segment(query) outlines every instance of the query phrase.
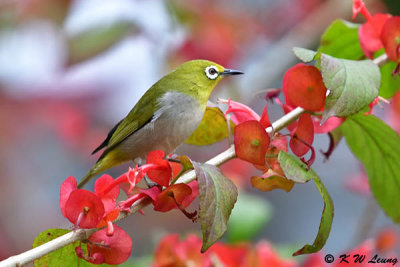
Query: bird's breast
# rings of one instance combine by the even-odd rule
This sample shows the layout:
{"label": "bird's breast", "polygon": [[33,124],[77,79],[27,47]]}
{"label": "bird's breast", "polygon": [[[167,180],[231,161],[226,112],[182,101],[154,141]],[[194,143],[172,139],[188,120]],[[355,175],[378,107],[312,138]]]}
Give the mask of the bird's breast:
{"label": "bird's breast", "polygon": [[163,129],[164,134],[177,146],[185,141],[198,126],[200,123],[204,114],[205,108],[201,106],[197,100],[190,96],[177,92],[168,92],[162,96],[159,102],[159,108],[154,116],[154,132],[158,129]]}
{"label": "bird's breast", "polygon": [[126,152],[131,154],[131,159],[140,158],[144,159],[148,152],[155,150],[162,150],[168,154],[172,152],[181,144],[193,133],[200,123],[204,114],[205,106],[200,105],[198,101],[190,96],[177,92],[172,91],[164,94],[158,101],[158,108],[154,115],[152,120],[142,128],[127,139],[125,145]]}

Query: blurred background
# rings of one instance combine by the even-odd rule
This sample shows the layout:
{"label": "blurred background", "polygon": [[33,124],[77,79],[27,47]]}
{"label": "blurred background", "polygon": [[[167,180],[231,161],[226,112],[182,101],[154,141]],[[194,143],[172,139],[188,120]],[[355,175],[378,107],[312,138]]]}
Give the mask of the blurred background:
{"label": "blurred background", "polygon": [[[211,60],[228,67],[244,71],[246,75],[224,80],[210,98],[215,102],[220,97],[242,102],[260,112],[265,104],[263,89],[280,87],[284,71],[298,61],[291,51],[293,46],[317,48],[323,30],[336,18],[351,20],[352,0],[176,0],[172,1],[150,0],[0,0],[0,255],[2,259],[29,249],[36,235],[49,228],[71,228],[70,223],[62,216],[59,206],[59,186],[71,174],[79,180],[98,158],[89,154],[104,139],[109,129],[129,112],[141,95],[162,76],[187,60],[200,58]],[[280,190],[264,193],[251,188],[248,177],[259,173],[249,164],[235,160],[224,165],[222,171],[240,187],[239,203],[234,211],[233,225],[240,225],[248,215],[257,218],[255,233],[246,236],[255,242],[266,239],[282,251],[292,252],[306,243],[312,243],[317,232],[323,205],[321,197],[313,184],[298,185],[289,193]],[[313,167],[323,180],[334,201],[335,213],[331,234],[324,249],[326,253],[337,254],[357,245],[366,238],[375,237],[380,230],[394,225],[377,206],[369,191],[358,162],[343,141],[326,163],[320,153]],[[200,233],[200,224],[191,222],[179,212],[157,213],[147,208],[144,216],[137,214],[119,223],[133,238],[133,261],[150,258],[159,239],[167,233],[177,232],[183,235],[190,232]],[[204,161],[226,149],[230,143],[226,140],[210,147],[199,147],[184,145],[178,149],[177,154],[186,154],[196,161]],[[382,12],[400,13],[398,0],[389,1],[371,0],[365,1],[371,13]],[[315,148],[325,150],[328,146],[328,135],[316,136]],[[274,120],[283,115],[279,105],[269,105],[270,119]],[[238,230],[230,230],[224,240],[231,242],[241,240]],[[128,164],[113,169],[108,172],[115,177],[127,170]],[[380,115],[386,116],[391,107],[387,105]]]}

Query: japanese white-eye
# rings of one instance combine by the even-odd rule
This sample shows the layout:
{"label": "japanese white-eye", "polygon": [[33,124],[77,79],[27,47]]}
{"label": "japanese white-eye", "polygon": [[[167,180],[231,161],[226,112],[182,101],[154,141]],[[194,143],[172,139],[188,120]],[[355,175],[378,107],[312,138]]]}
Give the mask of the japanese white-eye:
{"label": "japanese white-eye", "polygon": [[92,155],[105,147],[104,151],[96,163],[79,183],[78,188],[82,187],[93,177],[108,169],[127,161],[132,161],[144,160],[148,152],[155,150],[161,150],[168,154],[172,152],[192,134],[200,123],[203,117],[210,94],[221,79],[227,75],[244,74],[236,70],[226,69],[220,65],[206,60],[194,60],[186,62],[173,71],[163,77],[150,88],[140,99],[127,116],[118,123],[111,129],[106,138],[93,152]]}

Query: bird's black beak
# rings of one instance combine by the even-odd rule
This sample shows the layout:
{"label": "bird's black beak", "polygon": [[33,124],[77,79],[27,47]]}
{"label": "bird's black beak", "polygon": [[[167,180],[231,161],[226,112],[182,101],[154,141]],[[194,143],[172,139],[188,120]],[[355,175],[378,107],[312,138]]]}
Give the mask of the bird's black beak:
{"label": "bird's black beak", "polygon": [[219,74],[224,76],[228,75],[237,75],[244,74],[243,72],[236,70],[230,69],[226,69],[221,73]]}

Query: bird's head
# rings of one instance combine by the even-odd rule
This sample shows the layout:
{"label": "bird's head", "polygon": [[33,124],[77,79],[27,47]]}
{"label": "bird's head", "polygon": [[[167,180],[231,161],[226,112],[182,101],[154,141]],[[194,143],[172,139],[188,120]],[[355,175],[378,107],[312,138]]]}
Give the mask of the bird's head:
{"label": "bird's head", "polygon": [[184,63],[175,70],[174,74],[176,77],[180,77],[180,81],[184,80],[188,83],[195,86],[186,86],[185,89],[189,90],[188,87],[192,88],[190,92],[186,93],[194,94],[198,94],[197,97],[199,97],[203,100],[207,101],[210,94],[214,88],[223,77],[233,75],[243,74],[243,72],[236,70],[228,69],[216,63],[206,60],[193,60]]}

